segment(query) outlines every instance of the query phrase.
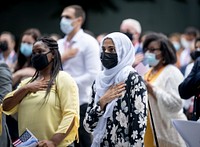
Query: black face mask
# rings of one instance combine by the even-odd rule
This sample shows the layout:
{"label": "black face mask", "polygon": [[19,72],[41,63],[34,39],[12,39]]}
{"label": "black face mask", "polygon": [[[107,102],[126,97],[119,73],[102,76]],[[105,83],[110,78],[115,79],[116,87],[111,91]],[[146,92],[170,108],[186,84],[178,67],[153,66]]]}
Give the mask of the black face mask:
{"label": "black face mask", "polygon": [[104,67],[108,69],[110,69],[116,66],[118,63],[117,53],[110,53],[102,52],[101,55],[100,59],[101,57],[101,61]]}
{"label": "black face mask", "polygon": [[42,70],[49,65],[50,62],[48,61],[47,54],[51,52],[50,50],[48,53],[44,54],[33,54],[31,59],[32,65],[36,70]]}
{"label": "black face mask", "polygon": [[7,50],[8,50],[8,43],[5,41],[1,42],[0,43],[0,53],[1,51],[4,52]]}
{"label": "black face mask", "polygon": [[133,39],[133,34],[132,34],[128,32],[124,33],[132,42],[134,38]]}
{"label": "black face mask", "polygon": [[194,60],[196,60],[199,56],[200,58],[200,51],[192,51],[190,54],[191,58]]}

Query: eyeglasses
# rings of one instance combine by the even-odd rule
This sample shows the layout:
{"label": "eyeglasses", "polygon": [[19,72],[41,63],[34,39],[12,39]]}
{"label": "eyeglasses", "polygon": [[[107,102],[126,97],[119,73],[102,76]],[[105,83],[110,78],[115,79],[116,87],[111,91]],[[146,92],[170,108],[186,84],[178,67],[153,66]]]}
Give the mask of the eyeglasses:
{"label": "eyeglasses", "polygon": [[146,51],[153,52],[159,51],[161,49],[159,48],[147,48]]}

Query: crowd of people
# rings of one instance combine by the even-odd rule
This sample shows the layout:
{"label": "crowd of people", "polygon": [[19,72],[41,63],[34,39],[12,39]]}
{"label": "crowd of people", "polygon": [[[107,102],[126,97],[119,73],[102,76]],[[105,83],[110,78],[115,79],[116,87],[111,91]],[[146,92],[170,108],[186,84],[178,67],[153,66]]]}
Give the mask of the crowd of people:
{"label": "crowd of people", "polygon": [[176,32],[169,34],[152,31],[143,32],[140,22],[138,20],[131,18],[124,19],[116,32],[103,32],[96,36],[87,30],[82,29],[86,16],[85,12],[81,6],[77,5],[71,5],[64,8],[61,14],[60,29],[63,33],[64,37],[55,33],[49,34],[42,34],[38,28],[29,28],[24,31],[20,37],[19,42],[16,42],[15,35],[7,31],[1,32],[0,37],[0,133],[0,147],[12,147],[14,142],[26,129],[30,130],[38,140],[36,146],[41,147],[131,147],[144,147],[186,147],[184,140],[172,125],[171,119],[190,120],[197,121],[200,117],[200,103],[199,96],[200,80],[199,76],[200,52],[200,37],[199,30],[192,26],[187,27],[184,32]]}

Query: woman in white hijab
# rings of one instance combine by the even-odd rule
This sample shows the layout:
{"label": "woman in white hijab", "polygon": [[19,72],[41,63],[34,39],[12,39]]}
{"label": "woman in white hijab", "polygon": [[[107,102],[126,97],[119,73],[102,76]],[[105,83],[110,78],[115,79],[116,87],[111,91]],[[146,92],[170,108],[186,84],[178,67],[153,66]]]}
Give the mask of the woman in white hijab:
{"label": "woman in white hijab", "polygon": [[88,107],[84,121],[84,126],[87,132],[93,132],[93,140],[92,147],[103,147],[107,146],[111,147],[122,146],[126,147],[133,146],[142,147],[144,143],[144,134],[146,129],[147,117],[147,91],[146,87],[142,78],[135,70],[132,66],[134,60],[135,50],[130,40],[127,36],[122,33],[116,32],[111,33],[104,37],[101,44],[101,60],[103,67],[103,69],[98,76],[93,87],[93,93],[92,100]]}

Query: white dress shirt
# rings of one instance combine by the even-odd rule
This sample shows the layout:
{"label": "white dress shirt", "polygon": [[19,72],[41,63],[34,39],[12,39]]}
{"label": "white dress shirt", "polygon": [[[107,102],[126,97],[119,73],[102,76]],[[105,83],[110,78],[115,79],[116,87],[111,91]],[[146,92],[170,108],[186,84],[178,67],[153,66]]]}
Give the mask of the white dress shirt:
{"label": "white dress shirt", "polygon": [[101,69],[100,54],[99,45],[96,39],[83,31],[81,28],[70,41],[71,42],[67,42],[67,36],[59,40],[58,41],[59,50],[62,57],[62,54],[66,51],[71,48],[76,48],[78,49],[78,53],[73,57],[63,62],[63,70],[69,73],[75,80],[78,86],[79,90],[79,97],[80,105],[81,105],[85,103],[89,103],[89,102],[91,95],[91,87],[96,77],[96,76]]}

